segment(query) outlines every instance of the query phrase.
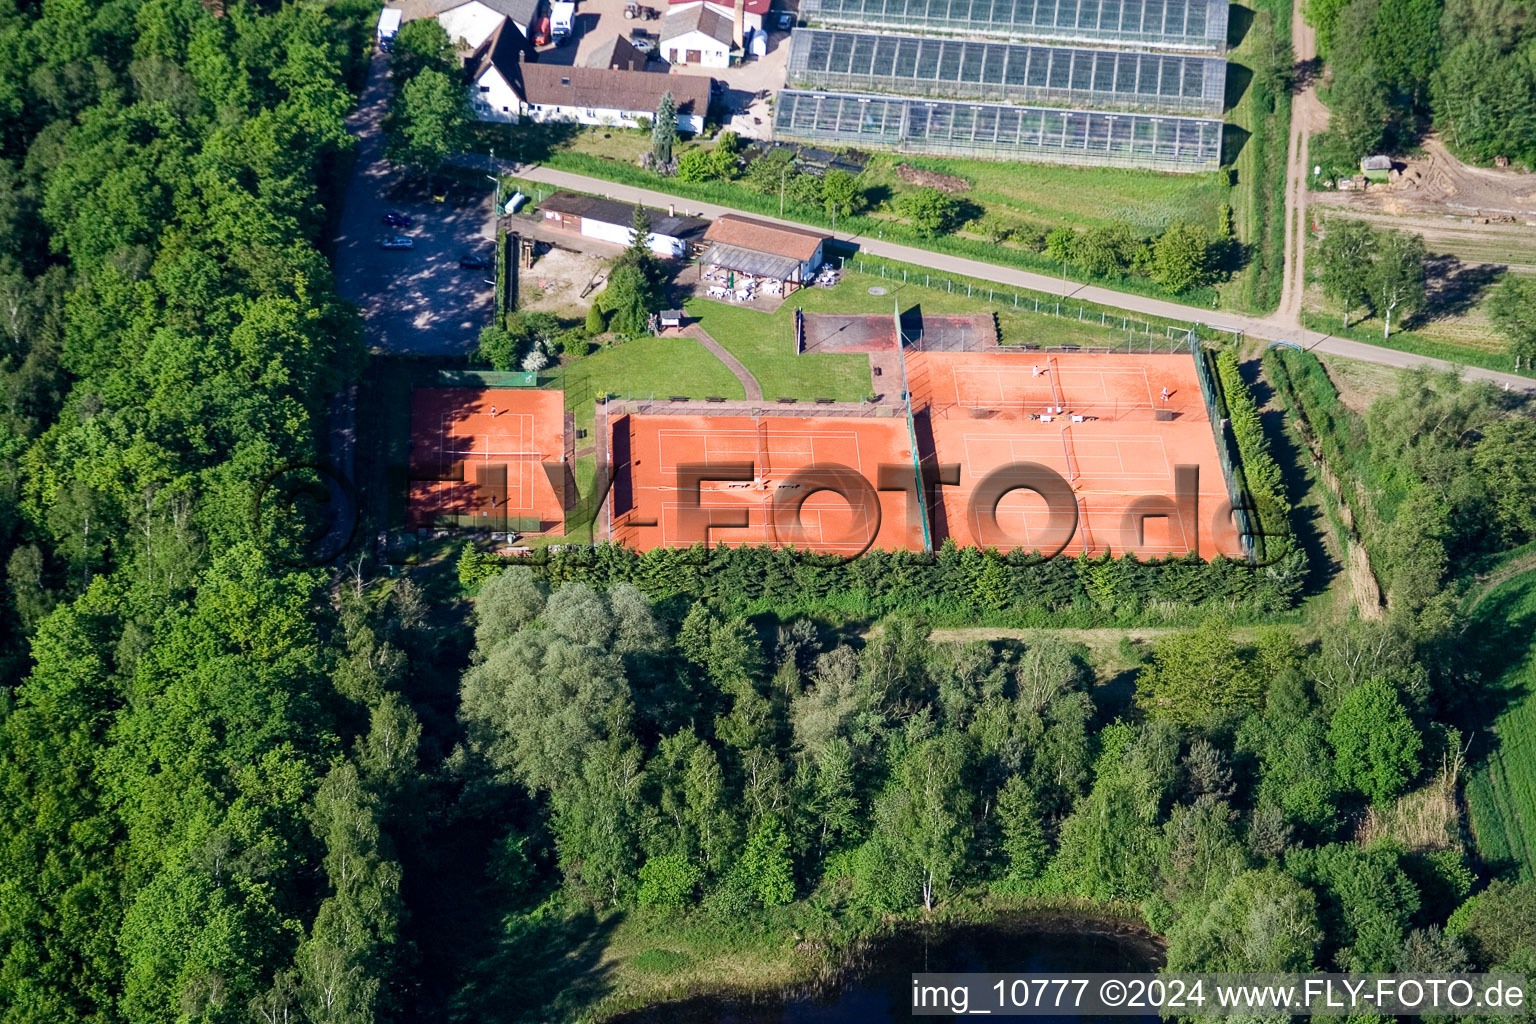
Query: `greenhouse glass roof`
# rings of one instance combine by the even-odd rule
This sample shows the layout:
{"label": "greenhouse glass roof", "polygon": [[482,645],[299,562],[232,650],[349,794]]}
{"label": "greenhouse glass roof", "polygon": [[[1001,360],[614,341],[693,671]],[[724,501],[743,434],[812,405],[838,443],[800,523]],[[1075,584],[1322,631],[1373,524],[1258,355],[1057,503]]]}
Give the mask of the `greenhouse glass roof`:
{"label": "greenhouse glass roof", "polygon": [[1224,109],[1226,62],[1221,58],[1193,55],[1172,55],[885,35],[801,28],[792,35],[788,64],[788,84],[808,89],[871,92],[1183,114],[1219,117]]}
{"label": "greenhouse glass roof", "polygon": [[883,148],[918,154],[951,155],[1094,166],[1125,166],[1177,172],[1200,172],[1218,169],[1221,155],[1222,121],[1130,113],[1111,113],[938,100],[816,92],[786,89],[777,94],[774,124],[775,139],[862,148]]}
{"label": "greenhouse glass roof", "polygon": [[1043,40],[1223,52],[1227,46],[1228,0],[801,0],[800,15],[813,25],[847,26],[869,30],[916,30],[1028,40]]}

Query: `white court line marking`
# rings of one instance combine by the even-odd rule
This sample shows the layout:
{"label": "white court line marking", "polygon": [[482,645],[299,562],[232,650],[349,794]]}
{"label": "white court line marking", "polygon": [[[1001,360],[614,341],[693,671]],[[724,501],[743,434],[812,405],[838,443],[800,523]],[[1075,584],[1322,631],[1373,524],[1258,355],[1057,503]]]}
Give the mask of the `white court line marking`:
{"label": "white court line marking", "polygon": [[[951,367],[951,381],[955,394],[955,405],[966,407],[987,407],[993,403],[1037,401],[1027,397],[1010,400],[1003,382],[1005,376],[1025,382],[1013,386],[1027,395],[1038,390],[1053,403],[1055,395],[1048,383],[1042,388],[1033,382],[1038,378],[1023,367],[1000,367],[984,364],[956,364]],[[1139,375],[1147,393],[1149,407],[1155,407],[1148,367],[1135,365],[1109,365],[1109,366],[1057,368],[1057,380],[1067,405],[1082,408],[1098,405],[1108,405],[1115,401],[1108,383],[1109,376]],[[992,376],[996,399],[972,398],[962,401],[959,396],[961,374],[983,377]],[[1116,387],[1113,393],[1118,393],[1123,389]]]}
{"label": "white court line marking", "polygon": [[[702,497],[698,508],[679,502],[661,502],[661,519],[662,547],[672,547],[684,542],[677,532],[678,511],[685,510],[701,513],[744,510],[749,514],[746,526],[720,525],[710,530],[710,544],[718,540],[765,544],[771,541],[768,517],[771,492],[753,492],[743,496],[764,495],[756,500],[711,503]],[[874,539],[869,529],[870,520],[866,516],[857,521],[863,524],[863,537],[833,542],[828,540],[824,516],[840,516],[845,519],[852,513],[847,509],[811,509],[802,510],[801,523],[809,538],[807,543],[831,550],[858,550]],[[685,542],[690,545],[700,538],[694,537]]]}
{"label": "white court line marking", "polygon": [[[774,476],[786,475],[795,469],[814,468],[833,462],[849,466],[845,455],[850,448],[856,457],[850,468],[862,471],[864,466],[858,432],[840,430],[828,431],[809,430],[777,431],[770,429],[767,439],[768,456],[771,464],[770,469]],[[706,463],[714,456],[729,454],[738,457],[718,461],[736,461],[741,457],[750,457],[754,462],[761,449],[756,431],[734,429],[729,431],[716,432],[699,430],[660,430],[656,432],[659,461],[662,472],[673,471],[682,459],[669,458],[667,440],[677,441],[705,439]],[[830,445],[834,440],[844,447],[837,457],[820,460],[815,455],[818,440]],[[714,439],[739,439],[744,447],[724,451],[711,449]],[[796,451],[782,445],[782,441],[804,441],[806,451]],[[792,469],[781,469],[777,464],[780,459],[791,461],[800,460]]]}

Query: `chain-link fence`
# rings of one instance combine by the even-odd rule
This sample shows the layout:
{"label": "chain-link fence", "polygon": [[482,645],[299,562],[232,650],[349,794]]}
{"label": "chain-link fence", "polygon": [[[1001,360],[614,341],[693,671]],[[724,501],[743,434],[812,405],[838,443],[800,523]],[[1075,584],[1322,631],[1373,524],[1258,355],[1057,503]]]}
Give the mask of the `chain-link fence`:
{"label": "chain-link fence", "polygon": [[[1016,311],[1060,318],[1103,328],[1106,336],[1102,346],[1049,346],[1056,349],[1090,351],[1119,351],[1175,354],[1186,350],[1195,330],[1193,326],[1153,322],[1103,310],[1090,310],[1087,305],[1062,298],[1032,294],[900,268],[852,257],[843,260],[842,265],[864,274],[953,294],[959,294]],[[904,342],[921,345],[921,334],[904,334]]]}

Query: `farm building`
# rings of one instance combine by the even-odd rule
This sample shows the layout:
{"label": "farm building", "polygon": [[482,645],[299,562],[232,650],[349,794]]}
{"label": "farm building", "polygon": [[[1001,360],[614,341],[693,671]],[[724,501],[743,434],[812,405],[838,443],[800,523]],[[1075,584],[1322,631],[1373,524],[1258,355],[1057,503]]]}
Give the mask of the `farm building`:
{"label": "farm building", "polygon": [[800,88],[1045,105],[1082,106],[1117,110],[1220,117],[1224,107],[1226,62],[1219,58],[1196,55],[1160,55],[1123,51],[1077,49],[1001,42],[967,41],[802,28],[792,35],[786,84]]}
{"label": "farm building", "polygon": [[[629,245],[633,239],[635,206],[607,198],[558,192],[540,203],[539,208],[546,226],[623,246]],[[652,251],[663,257],[680,258],[687,254],[689,244],[698,240],[709,226],[709,221],[680,214],[670,210],[648,210],[652,228],[647,242]]]}
{"label": "farm building", "polygon": [[668,13],[660,30],[659,52],[674,66],[690,65],[717,68],[727,68],[735,45],[732,20],[709,4],[700,3]]}
{"label": "farm building", "polygon": [[586,67],[614,70],[637,71],[645,71],[649,57],[622,35],[618,35],[594,51],[584,63]]}
{"label": "farm building", "polygon": [[[763,30],[765,16],[771,7],[771,0],[742,0],[742,32],[733,34],[733,40],[739,45],[745,32],[755,32]],[[734,21],[735,7],[734,3],[723,0],[670,0],[668,10],[669,14],[685,10],[695,6],[705,6],[713,9],[730,21]]]}
{"label": "farm building", "polygon": [[640,118],[652,118],[663,94],[672,92],[677,108],[677,129],[690,134],[702,131],[709,102],[710,78],[699,76],[674,76],[642,72],[541,64],[523,64],[521,113],[535,121],[565,121],[596,125],[637,126]]}
{"label": "farm building", "polygon": [[520,56],[526,45],[525,39],[509,19],[504,20],[469,59],[471,108],[478,120],[489,121],[514,122],[519,119],[520,100],[517,86],[520,76]]}
{"label": "farm building", "polygon": [[504,20],[510,20],[524,37],[528,36],[538,16],[543,0],[430,0],[426,5],[427,16],[435,17],[450,38],[463,49],[474,50],[486,42]]}
{"label": "farm building", "polygon": [[1228,0],[1019,0],[1005,3],[992,0],[800,0],[800,18],[815,26],[844,26],[865,29],[874,24],[888,30],[1085,44],[1105,44],[1216,53],[1227,50]]}
{"label": "farm building", "polygon": [[1101,112],[883,96],[830,93],[787,89],[777,93],[773,138],[845,147],[884,147],[907,153],[1019,160],[1090,166],[1123,166],[1175,172],[1210,172],[1220,167],[1222,121],[1146,114]]}
{"label": "farm building", "polygon": [[769,294],[787,294],[810,281],[824,260],[824,246],[830,236],[811,231],[793,228],[728,213],[713,221],[703,237],[708,247],[701,258],[706,281],[713,275],[744,275],[768,282]]}

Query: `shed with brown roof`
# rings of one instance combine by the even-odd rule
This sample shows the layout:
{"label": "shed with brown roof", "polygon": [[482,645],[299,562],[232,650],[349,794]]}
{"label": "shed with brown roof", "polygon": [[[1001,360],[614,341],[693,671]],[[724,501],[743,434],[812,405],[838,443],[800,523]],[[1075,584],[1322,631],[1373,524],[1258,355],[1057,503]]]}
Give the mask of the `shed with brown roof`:
{"label": "shed with brown roof", "polygon": [[824,260],[824,246],[831,236],[815,232],[728,213],[713,221],[703,237],[709,247],[701,260],[707,267],[781,281],[793,286],[801,285],[810,280]]}

